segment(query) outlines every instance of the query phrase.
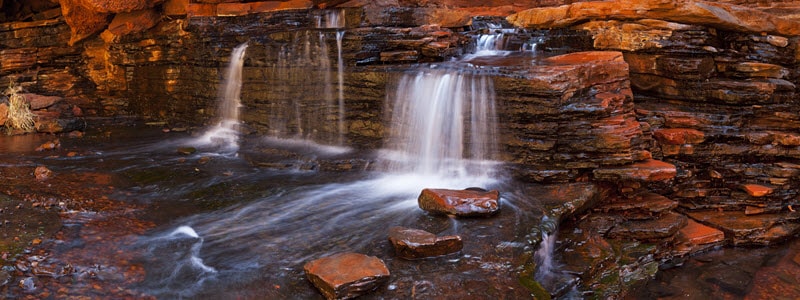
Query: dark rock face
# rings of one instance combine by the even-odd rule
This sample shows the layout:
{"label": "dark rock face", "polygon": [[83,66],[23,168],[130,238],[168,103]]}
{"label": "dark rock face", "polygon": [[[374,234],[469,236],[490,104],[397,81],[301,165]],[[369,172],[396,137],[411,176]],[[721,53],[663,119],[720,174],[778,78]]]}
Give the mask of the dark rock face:
{"label": "dark rock face", "polygon": [[418,205],[424,210],[436,214],[443,214],[466,217],[475,216],[487,216],[496,213],[499,209],[499,192],[496,190],[488,191],[466,190],[428,189],[424,189],[418,198]]}
{"label": "dark rock face", "polygon": [[311,261],[305,264],[304,270],[308,278],[320,291],[327,299],[348,299],[357,297],[364,293],[377,288],[382,284],[388,281],[390,274],[384,263],[379,258],[356,253],[341,253]]}
{"label": "dark rock face", "polygon": [[456,235],[437,237],[436,235],[423,230],[414,229],[402,227],[392,227],[389,231],[389,240],[392,244],[398,257],[411,260],[416,259],[446,255],[460,251],[463,247],[463,243],[461,237]]}

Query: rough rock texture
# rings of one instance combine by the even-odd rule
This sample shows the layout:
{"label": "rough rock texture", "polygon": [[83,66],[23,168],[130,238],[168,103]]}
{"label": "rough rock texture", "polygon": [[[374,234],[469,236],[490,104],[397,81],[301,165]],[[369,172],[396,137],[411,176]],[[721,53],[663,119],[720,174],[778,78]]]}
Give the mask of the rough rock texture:
{"label": "rough rock texture", "polygon": [[400,227],[392,227],[389,231],[389,240],[392,244],[395,250],[396,256],[406,259],[416,259],[446,255],[460,251],[463,247],[463,243],[461,237],[456,235],[443,236],[439,237],[432,233],[423,230]]}
{"label": "rough rock texture", "polygon": [[754,33],[777,33],[791,35],[800,35],[800,23],[782,18],[756,9],[750,9],[725,3],[683,0],[675,1],[649,0],[639,1],[611,1],[581,2],[562,6],[528,10],[509,16],[508,20],[513,24],[520,27],[537,28],[545,28],[564,27],[592,19],[614,19],[625,20],[656,19],[680,23],[710,26],[725,30]]}
{"label": "rough rock texture", "polygon": [[469,189],[465,190],[429,189],[424,189],[418,197],[418,203],[421,208],[426,211],[437,214],[443,214],[459,216],[487,216],[496,213],[499,209],[499,193],[496,189],[491,191],[473,190]]}
{"label": "rough rock texture", "polygon": [[384,263],[379,258],[356,253],[340,253],[308,262],[304,266],[304,271],[307,277],[320,291],[327,299],[345,299],[354,298],[377,288],[382,284],[388,281],[390,274]]}

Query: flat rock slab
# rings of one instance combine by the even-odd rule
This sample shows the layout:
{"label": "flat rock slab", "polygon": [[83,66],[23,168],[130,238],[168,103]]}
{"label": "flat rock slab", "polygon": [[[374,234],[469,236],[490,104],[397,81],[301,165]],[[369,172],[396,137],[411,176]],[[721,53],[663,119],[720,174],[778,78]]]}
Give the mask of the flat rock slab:
{"label": "flat rock slab", "polygon": [[631,198],[625,199],[618,199],[611,203],[602,206],[599,209],[606,212],[617,212],[627,219],[639,220],[652,219],[662,213],[670,211],[678,206],[678,202],[658,194],[652,193],[642,193]]}
{"label": "flat rock slab", "polygon": [[662,161],[650,159],[640,162],[625,166],[596,169],[593,172],[596,179],[612,181],[635,181],[644,182],[665,181],[673,179],[678,174],[675,165]]}
{"label": "flat rock slab", "polygon": [[628,221],[612,228],[609,233],[609,237],[614,238],[630,238],[640,240],[651,240],[667,238],[676,234],[678,230],[686,226],[688,218],[681,214],[672,212],[668,212],[653,220],[633,221]]}
{"label": "flat rock slab", "polygon": [[453,235],[438,237],[432,233],[422,230],[403,227],[391,227],[389,233],[389,240],[392,244],[398,257],[411,260],[416,259],[446,255],[460,251],[463,247],[461,236]]}
{"label": "flat rock slab", "polygon": [[327,299],[348,299],[357,297],[367,292],[375,289],[380,285],[388,281],[390,275],[389,271],[383,261],[379,258],[357,253],[341,253],[311,261],[305,264],[304,269],[307,277],[320,291]]}
{"label": "flat rock slab", "polygon": [[418,198],[418,203],[420,208],[431,213],[461,216],[487,216],[496,213],[499,209],[499,192],[495,190],[488,191],[475,189],[458,190],[440,189],[424,189]]}
{"label": "flat rock slab", "polygon": [[800,214],[794,213],[784,213],[752,215],[748,216],[742,211],[696,211],[687,213],[691,218],[703,223],[708,224],[725,232],[732,241],[734,245],[753,244],[766,245],[780,241],[800,232]]}

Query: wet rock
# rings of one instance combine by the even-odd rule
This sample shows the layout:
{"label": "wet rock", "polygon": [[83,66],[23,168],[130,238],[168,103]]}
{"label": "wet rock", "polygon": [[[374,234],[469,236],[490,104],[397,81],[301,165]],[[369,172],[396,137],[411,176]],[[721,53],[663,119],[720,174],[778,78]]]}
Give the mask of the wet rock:
{"label": "wet rock", "polygon": [[394,247],[396,255],[405,259],[416,259],[446,255],[460,251],[464,247],[460,236],[454,235],[438,237],[434,234],[423,230],[414,229],[402,227],[391,227],[388,238]]}
{"label": "wet rock", "polygon": [[768,245],[782,240],[800,231],[800,223],[796,222],[800,220],[800,216],[792,213],[762,214],[746,216],[743,211],[695,211],[687,213],[691,218],[719,229],[723,230],[734,245],[753,244]]}
{"label": "wet rock", "polygon": [[763,197],[772,193],[774,189],[766,186],[755,184],[744,184],[741,188],[749,195],[753,197]]}
{"label": "wet rock", "polygon": [[672,179],[678,174],[675,165],[665,162],[652,159],[641,162],[635,163],[627,166],[617,167],[600,168],[593,171],[595,178],[599,180],[618,181],[623,181],[625,180],[651,182],[649,181],[664,181]]}
{"label": "wet rock", "polygon": [[44,143],[36,148],[35,147],[35,151],[39,152],[49,150],[53,150],[57,149],[61,147],[60,140],[58,139],[54,139],[56,140],[49,141]]}
{"label": "wet rock", "polygon": [[418,198],[418,203],[420,208],[431,213],[438,214],[443,214],[459,216],[487,216],[496,213],[499,209],[499,192],[496,190],[489,191],[461,190],[435,189],[424,189]]}
{"label": "wet rock", "polygon": [[342,253],[322,258],[309,262],[304,265],[304,271],[307,277],[320,291],[327,299],[347,299],[356,297],[377,288],[382,284],[388,281],[390,274],[383,261],[375,257],[365,255],[356,253]]}
{"label": "wet rock", "polygon": [[192,147],[181,147],[177,149],[177,153],[180,154],[185,155],[189,155],[194,153],[198,150],[196,148]]}
{"label": "wet rock", "polygon": [[601,206],[597,209],[606,212],[613,212],[622,216],[626,219],[635,220],[651,219],[665,212],[672,210],[678,206],[678,202],[657,194],[647,192],[628,198],[617,198],[612,202]]}
{"label": "wet rock", "polygon": [[668,129],[653,130],[653,134],[657,141],[664,144],[674,145],[691,144],[701,144],[704,140],[704,136],[703,132],[694,129],[678,128],[672,128]]}
{"label": "wet rock", "polygon": [[668,212],[655,219],[649,220],[633,220],[625,222],[614,227],[609,231],[608,236],[611,238],[630,238],[640,240],[653,240],[671,237],[687,224],[687,217],[681,214],[672,212]]}
{"label": "wet rock", "polygon": [[51,177],[53,172],[46,167],[44,166],[39,166],[35,168],[34,173],[36,180],[42,181],[47,179]]}
{"label": "wet rock", "polygon": [[686,226],[680,229],[677,235],[675,246],[672,253],[676,256],[680,256],[691,255],[708,249],[715,246],[722,245],[724,242],[724,233],[720,230],[701,224],[691,219],[689,219]]}

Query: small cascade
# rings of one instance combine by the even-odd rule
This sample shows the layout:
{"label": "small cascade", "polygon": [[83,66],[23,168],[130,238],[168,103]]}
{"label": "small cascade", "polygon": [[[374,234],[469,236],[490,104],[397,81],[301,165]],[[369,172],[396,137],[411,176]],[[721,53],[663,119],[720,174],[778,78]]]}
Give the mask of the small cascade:
{"label": "small cascade", "polygon": [[[342,51],[344,32],[341,28],[345,26],[344,10],[326,10],[315,16],[317,30],[298,31],[278,49],[277,60],[273,66],[272,77],[267,79],[267,85],[281,87],[281,89],[271,93],[273,99],[266,99],[270,106],[264,121],[271,138],[302,140],[314,143],[336,146],[342,146],[345,142],[344,136],[346,132],[345,119],[346,114],[344,96],[344,75],[345,69]],[[328,42],[335,38],[337,48],[336,75],[336,83],[334,83],[331,57]],[[337,29],[335,32],[325,29]]]}
{"label": "small cascade", "polygon": [[539,249],[535,252],[534,257],[537,264],[537,268],[535,278],[537,281],[544,282],[550,281],[553,276],[554,265],[553,264],[553,259],[555,247],[557,228],[556,222],[547,216],[543,216],[541,223],[541,241],[539,245]]}
{"label": "small cascade", "polygon": [[387,103],[392,105],[391,132],[386,149],[394,150],[390,169],[394,172],[410,172],[427,175],[436,174],[444,176],[487,176],[492,168],[486,166],[494,157],[496,141],[496,132],[493,82],[488,77],[461,69],[426,69],[403,75],[398,85],[393,99],[388,99]]}
{"label": "small cascade", "polygon": [[241,106],[241,101],[242,73],[245,53],[248,45],[247,43],[243,43],[234,48],[231,53],[230,62],[225,73],[225,77],[218,93],[219,108],[218,109],[218,116],[219,122],[203,134],[196,142],[203,146],[210,146],[219,147],[222,151],[229,152],[235,152],[239,149],[238,140],[239,136],[238,127],[240,123],[239,116],[239,110]]}

